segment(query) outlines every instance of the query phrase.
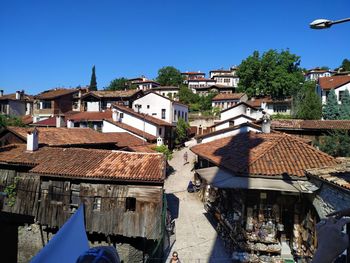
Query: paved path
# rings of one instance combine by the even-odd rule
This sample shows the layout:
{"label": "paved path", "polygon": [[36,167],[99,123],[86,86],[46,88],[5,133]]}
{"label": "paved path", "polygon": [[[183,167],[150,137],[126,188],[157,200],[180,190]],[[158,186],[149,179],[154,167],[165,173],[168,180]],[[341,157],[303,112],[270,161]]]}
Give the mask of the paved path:
{"label": "paved path", "polygon": [[[205,215],[205,211],[202,203],[198,198],[196,193],[188,193],[186,190],[189,181],[193,179],[193,172],[191,172],[195,158],[194,154],[187,147],[179,151],[175,151],[172,159],[169,163],[176,170],[167,179],[165,183],[165,190],[167,194],[168,205],[173,215],[177,217],[176,222],[176,231],[175,235],[176,241],[171,251],[177,251],[180,259],[182,263],[193,262],[199,263],[206,262],[230,262],[230,256],[224,250],[222,241],[218,238],[215,230]],[[184,165],[183,154],[187,150],[189,163]]]}

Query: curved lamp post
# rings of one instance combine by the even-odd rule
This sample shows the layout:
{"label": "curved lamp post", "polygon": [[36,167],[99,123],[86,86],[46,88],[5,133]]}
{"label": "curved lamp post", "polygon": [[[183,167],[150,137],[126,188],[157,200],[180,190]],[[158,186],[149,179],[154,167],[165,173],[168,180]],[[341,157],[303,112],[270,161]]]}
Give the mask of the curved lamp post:
{"label": "curved lamp post", "polygon": [[334,21],[326,19],[320,19],[314,20],[314,21],[310,23],[310,28],[315,29],[321,29],[330,28],[332,25],[341,23],[348,22],[350,21],[350,18],[347,18],[343,19]]}

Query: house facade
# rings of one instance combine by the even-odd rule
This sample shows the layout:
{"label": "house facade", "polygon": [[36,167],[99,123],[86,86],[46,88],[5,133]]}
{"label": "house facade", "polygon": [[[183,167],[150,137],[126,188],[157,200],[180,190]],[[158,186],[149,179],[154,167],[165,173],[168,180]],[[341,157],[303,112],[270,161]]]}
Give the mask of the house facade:
{"label": "house facade", "polygon": [[[1,149],[0,158],[0,184],[1,192],[11,184],[16,184],[16,196],[5,197],[1,205],[1,215],[5,214],[12,224],[2,222],[1,228],[8,227],[8,241],[4,246],[4,258],[14,258],[25,249],[32,242],[22,242],[12,241],[22,237],[18,233],[16,228],[10,227],[10,225],[32,224],[38,226],[39,231],[31,234],[30,238],[42,240],[43,244],[37,248],[34,241],[30,248],[38,251],[47,243],[56,229],[61,227],[80,205],[84,205],[85,215],[85,226],[90,243],[97,242],[116,246],[120,256],[124,262],[135,262],[135,258],[142,261],[145,254],[151,254],[155,247],[156,241],[160,239],[163,225],[162,216],[164,207],[163,198],[163,184],[165,176],[165,161],[162,154],[154,153],[133,153],[103,150],[67,148],[41,147],[28,151],[25,145],[10,145]],[[140,246],[140,238],[144,243]]]}
{"label": "house facade", "polygon": [[238,86],[239,79],[237,75],[236,76],[237,67],[234,66],[227,70],[223,69],[214,70],[210,71],[210,78],[216,81],[216,84],[237,88]]}
{"label": "house facade", "polygon": [[23,92],[25,91],[16,91],[16,93],[10,94],[5,94],[4,96],[3,90],[0,90],[0,114],[2,114],[12,116],[18,116],[31,115],[33,110],[33,97],[28,95]]}
{"label": "house facade", "polygon": [[252,106],[249,104],[245,102],[241,102],[237,104],[220,112],[220,120],[221,122],[235,117],[241,115],[245,115],[256,120],[260,119],[263,115],[263,111],[262,110]]}
{"label": "house facade", "polygon": [[348,75],[335,75],[337,76],[319,78],[318,82],[317,83],[316,91],[319,96],[321,99],[323,104],[326,104],[328,94],[332,89],[335,91],[339,105],[340,105],[346,89],[350,92],[350,76]]}
{"label": "house facade", "polygon": [[231,93],[235,93],[236,90],[237,89],[231,86],[228,86],[216,84],[212,85],[203,87],[198,87],[192,88],[192,92],[201,96],[206,96],[211,93],[225,93],[223,94]]}
{"label": "house facade", "polygon": [[180,117],[187,122],[188,120],[188,106],[179,102],[170,99],[157,93],[153,92],[148,92],[145,96],[141,97],[133,102],[132,108],[135,112],[139,112],[153,117],[169,123],[175,125]]}
{"label": "house facade", "polygon": [[319,68],[315,68],[307,71],[304,75],[306,81],[313,81],[317,82],[319,78],[325,77],[329,77],[332,76],[335,72],[333,71]]}
{"label": "house facade", "polygon": [[173,124],[146,114],[137,112],[127,107],[119,105],[112,105],[112,119],[108,120],[104,120],[102,128],[102,132],[106,133],[113,132],[127,132],[133,134],[139,138],[146,140],[150,142],[156,142],[160,137],[162,143],[166,144],[170,147],[172,147],[174,142]]}
{"label": "house facade", "polygon": [[212,99],[212,105],[213,109],[215,107],[221,109],[219,110],[223,110],[233,106],[240,102],[245,102],[248,100],[248,96],[244,93],[221,93],[217,95]]}
{"label": "house facade", "polygon": [[112,104],[115,103],[131,107],[133,101],[138,98],[142,96],[143,92],[140,90],[129,90],[113,91],[102,90],[98,91],[91,91],[81,96],[81,107],[82,105],[81,111],[96,112],[105,110],[110,109]]}
{"label": "house facade", "polygon": [[158,82],[151,80],[150,80],[143,76],[140,76],[142,77],[131,79],[129,79],[128,82],[129,86],[136,86],[136,89],[144,91],[149,90],[153,88],[161,86]]}
{"label": "house facade", "polygon": [[272,97],[254,98],[254,97],[249,100],[246,102],[252,106],[262,110],[271,115],[276,114],[290,115],[291,114],[291,110],[292,98],[274,99],[270,98]]}
{"label": "house facade", "polygon": [[190,89],[195,93],[196,93],[197,88],[202,88],[210,86],[215,85],[216,81],[212,79],[204,78],[199,78],[195,79],[191,79],[187,81],[188,87]]}
{"label": "house facade", "polygon": [[182,72],[181,75],[183,76],[184,80],[184,84],[188,84],[188,80],[202,79],[206,77],[204,76],[207,75],[203,72],[197,71],[199,72]]}
{"label": "house facade", "polygon": [[68,89],[59,88],[50,90],[43,92],[38,95],[34,96],[33,123],[43,119],[46,119],[55,115],[65,113],[73,110],[73,106],[74,96],[79,94],[79,89]]}

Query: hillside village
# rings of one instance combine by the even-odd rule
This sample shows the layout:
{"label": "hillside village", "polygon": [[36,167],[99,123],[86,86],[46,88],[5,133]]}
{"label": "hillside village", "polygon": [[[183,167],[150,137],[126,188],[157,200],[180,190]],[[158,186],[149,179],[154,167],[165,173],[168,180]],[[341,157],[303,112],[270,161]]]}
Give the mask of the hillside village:
{"label": "hillside village", "polygon": [[[125,80],[121,85],[97,89],[94,69],[90,85],[73,88],[55,88],[30,95],[24,90],[9,92],[0,91],[0,108],[2,119],[0,134],[0,227],[8,238],[4,246],[9,262],[25,262],[36,254],[78,208],[83,203],[85,211],[85,226],[91,246],[105,244],[115,246],[123,262],[162,262],[176,249],[185,263],[201,259],[206,262],[265,262],[311,262],[317,247],[316,224],[329,213],[347,208],[350,201],[350,108],[350,72],[317,68],[302,71],[304,94],[276,92],[259,92],[243,77],[243,64],[226,69],[213,69],[207,74],[200,71],[175,71],[178,83],[173,83],[160,74],[157,79],[151,80],[143,76]],[[319,101],[319,112],[310,118],[300,115],[309,102],[308,95]]]}

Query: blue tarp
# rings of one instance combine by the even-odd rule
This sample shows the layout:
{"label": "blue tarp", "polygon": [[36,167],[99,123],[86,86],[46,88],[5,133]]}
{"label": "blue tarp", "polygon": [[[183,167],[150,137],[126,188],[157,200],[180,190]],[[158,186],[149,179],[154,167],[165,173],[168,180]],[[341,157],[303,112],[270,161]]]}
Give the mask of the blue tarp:
{"label": "blue tarp", "polygon": [[42,250],[32,259],[31,263],[63,263],[61,262],[70,263],[75,263],[78,257],[82,254],[89,249],[89,246],[84,223],[84,209],[82,204],[72,217],[70,217],[67,221],[56,234]]}

